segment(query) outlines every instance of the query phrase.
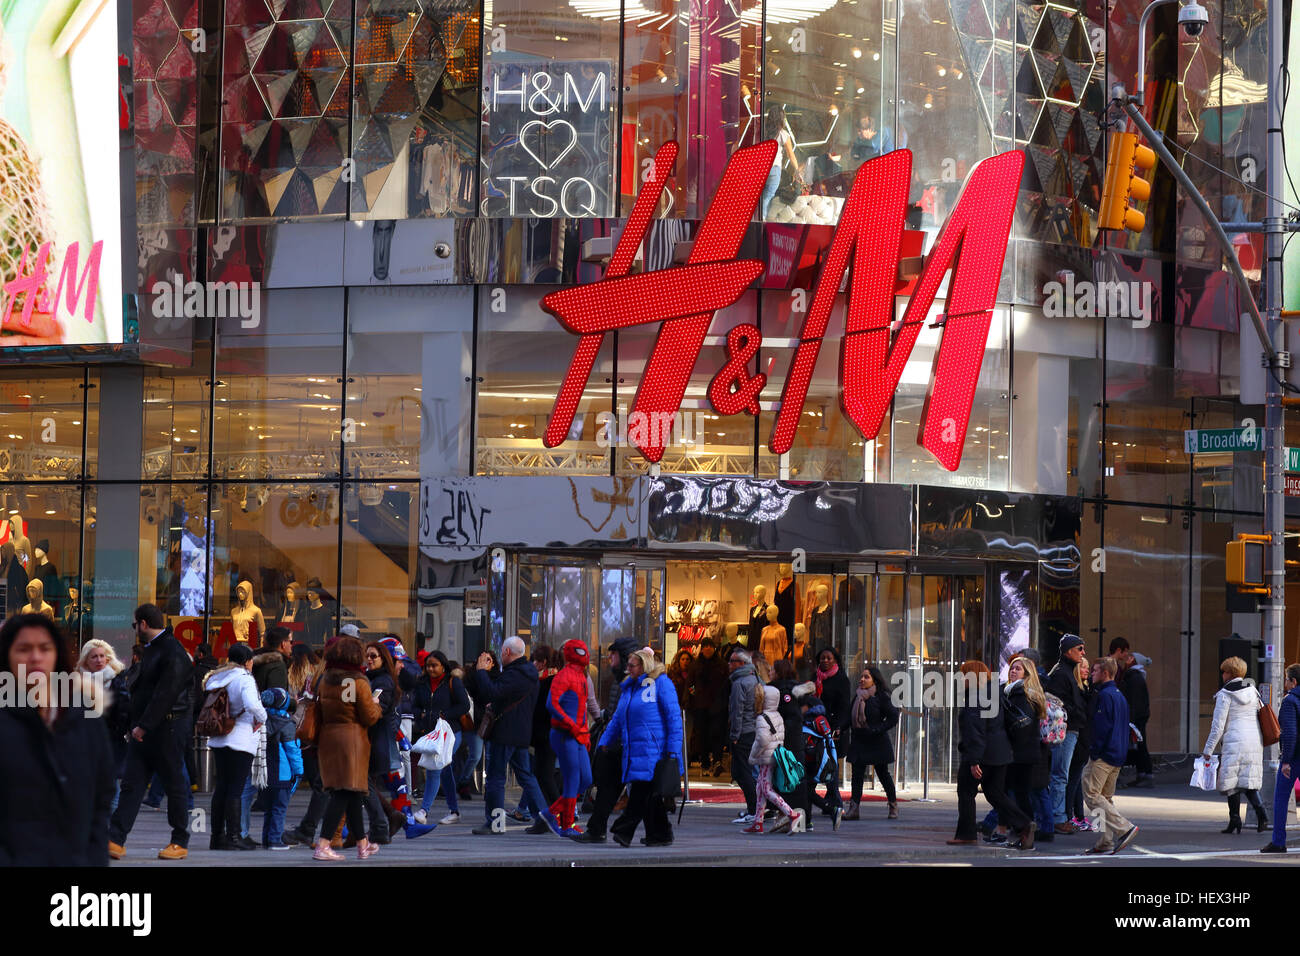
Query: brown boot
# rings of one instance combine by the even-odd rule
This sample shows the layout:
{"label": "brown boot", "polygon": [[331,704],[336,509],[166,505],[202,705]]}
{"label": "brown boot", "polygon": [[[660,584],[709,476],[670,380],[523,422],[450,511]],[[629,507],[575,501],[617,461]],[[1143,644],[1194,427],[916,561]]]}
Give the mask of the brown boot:
{"label": "brown boot", "polygon": [[859,804],[855,801],[850,801],[842,817],[842,820],[859,820]]}
{"label": "brown boot", "polygon": [[898,819],[897,801],[890,801],[888,805],[888,810],[887,819],[895,820]]}

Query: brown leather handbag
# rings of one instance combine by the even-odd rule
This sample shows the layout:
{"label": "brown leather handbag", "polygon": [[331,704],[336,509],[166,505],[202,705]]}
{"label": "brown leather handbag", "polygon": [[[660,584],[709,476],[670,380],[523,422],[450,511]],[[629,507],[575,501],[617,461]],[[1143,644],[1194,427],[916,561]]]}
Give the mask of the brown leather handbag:
{"label": "brown leather handbag", "polygon": [[303,714],[296,733],[297,739],[306,745],[311,746],[316,744],[320,729],[321,719],[319,699],[314,699],[306,703]]}
{"label": "brown leather handbag", "polygon": [[1265,747],[1278,743],[1281,736],[1281,731],[1279,722],[1271,707],[1264,702],[1260,696],[1260,706],[1257,712],[1257,718],[1259,722],[1262,742]]}

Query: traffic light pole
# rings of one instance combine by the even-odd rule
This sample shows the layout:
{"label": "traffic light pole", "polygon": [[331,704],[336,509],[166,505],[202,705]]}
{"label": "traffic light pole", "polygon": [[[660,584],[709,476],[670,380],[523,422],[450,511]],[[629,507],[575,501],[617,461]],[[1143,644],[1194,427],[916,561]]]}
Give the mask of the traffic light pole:
{"label": "traffic light pole", "polygon": [[1269,370],[1265,394],[1264,531],[1267,535],[1265,581],[1270,591],[1263,612],[1263,642],[1266,648],[1264,677],[1270,689],[1268,701],[1277,709],[1283,691],[1285,596],[1285,443],[1283,408],[1283,382],[1291,363],[1282,323],[1282,265],[1283,237],[1289,226],[1285,219],[1281,194],[1285,160],[1282,136],[1282,97],[1284,90],[1283,47],[1283,3],[1268,3],[1268,94],[1265,168],[1269,170],[1266,213],[1262,231],[1265,235],[1264,291],[1267,320],[1261,315],[1234,248],[1217,216],[1143,115],[1145,76],[1145,32],[1154,8],[1176,0],[1156,0],[1144,10],[1139,27],[1139,65],[1136,95],[1128,98],[1120,87],[1115,91],[1127,115],[1202,214],[1221,245],[1230,268],[1238,284],[1264,352],[1263,363]]}

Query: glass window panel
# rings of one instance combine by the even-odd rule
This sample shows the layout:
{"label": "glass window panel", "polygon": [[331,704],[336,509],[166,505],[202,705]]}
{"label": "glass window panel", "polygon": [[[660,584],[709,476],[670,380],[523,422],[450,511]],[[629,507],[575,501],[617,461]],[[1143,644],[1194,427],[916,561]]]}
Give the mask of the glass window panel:
{"label": "glass window panel", "polygon": [[[1190,427],[1191,387],[1179,370],[1146,365],[1108,361],[1106,367],[1105,447],[1106,475],[1105,486],[1108,497],[1121,500],[1181,504],[1188,498],[1190,457],[1184,453],[1184,430]],[[1223,465],[1223,460],[1214,456],[1196,456],[1199,464],[1206,466]]]}
{"label": "glass window panel", "polygon": [[[338,540],[341,509],[338,485],[315,483],[249,483],[234,483],[218,489],[211,517],[217,538],[212,548],[213,560],[211,628],[219,630],[225,640],[250,638],[253,632],[247,621],[260,619],[248,604],[256,608],[267,628],[279,623],[289,628],[297,639],[319,648],[336,632],[338,605]],[[241,600],[239,584],[247,581],[250,591],[247,601]],[[294,602],[289,602],[288,587],[295,584]]]}
{"label": "glass window panel", "polygon": [[479,3],[462,0],[434,4],[370,0],[357,3],[356,64],[352,149],[355,164],[351,195],[352,218],[387,219],[427,216],[466,216],[474,213],[479,71]]}
{"label": "glass window panel", "polygon": [[[899,146],[892,121],[893,83],[891,50],[896,40],[884,32],[884,0],[850,0],[793,4],[777,0],[766,5],[765,61],[766,137],[776,139],[781,125],[791,138],[797,171],[786,153],[778,157],[782,168],[780,192],[760,214],[774,221],[822,223],[837,221],[854,172],[863,162]],[[796,171],[812,190],[809,196],[800,195],[793,178]],[[777,119],[778,106],[785,122]]]}
{"label": "glass window panel", "polygon": [[347,210],[348,188],[342,172],[348,144],[350,78],[347,65],[352,38],[353,3],[348,0],[323,0],[312,4],[240,2],[226,4],[221,129],[221,219],[252,220],[284,217],[307,218],[343,215]]}
{"label": "glass window panel", "polygon": [[620,55],[620,3],[603,1],[569,6],[546,0],[492,0],[484,5],[482,123],[480,211],[484,216],[606,217],[615,215],[617,144],[615,135]]}
{"label": "glass window panel", "polygon": [[340,445],[363,437],[366,429],[359,426],[345,431],[341,420],[343,327],[340,296],[331,295],[336,290],[316,290],[327,295],[286,301],[266,311],[259,329],[244,330],[236,318],[218,329],[217,394],[214,422],[214,474],[234,480],[316,478],[339,474]]}
{"label": "glass window panel", "polygon": [[[477,350],[478,384],[475,461],[477,474],[518,474],[557,473],[581,475],[610,474],[610,446],[607,429],[596,421],[600,413],[610,413],[612,405],[613,335],[607,335],[593,366],[588,385],[577,407],[567,440],[555,449],[544,448],[543,437],[564,375],[578,340],[539,307],[540,291],[527,287],[498,287],[481,297]],[[496,302],[506,311],[492,311]]]}
{"label": "glass window panel", "polygon": [[[6,590],[0,605],[7,615],[20,612],[30,603],[33,610],[40,611],[41,602],[50,606],[55,620],[65,625],[73,623],[75,637],[76,611],[65,621],[69,605],[69,586],[77,588],[81,516],[80,490],[77,485],[22,484],[4,486],[0,493],[0,565],[8,558],[9,544],[14,550],[12,561],[0,576],[0,583]],[[39,588],[39,602],[31,589]]]}
{"label": "glass window panel", "polygon": [[[355,623],[366,639],[374,639],[394,632],[410,647],[414,639],[415,604],[417,564],[417,510],[419,499],[419,483],[378,482],[345,485],[343,507],[342,595],[345,623]],[[455,657],[460,647],[444,641],[442,650]]]}
{"label": "glass window panel", "polygon": [[83,374],[81,369],[41,369],[39,376],[34,376],[25,368],[6,369],[0,380],[0,480],[17,481],[36,479],[76,479],[82,472],[82,447],[85,430],[83,419]]}
{"label": "glass window panel", "polygon": [[204,346],[196,355],[194,366],[187,369],[150,369],[145,373],[143,387],[143,459],[142,477],[148,480],[169,478],[194,479],[206,476],[208,467],[210,369],[210,349]]}

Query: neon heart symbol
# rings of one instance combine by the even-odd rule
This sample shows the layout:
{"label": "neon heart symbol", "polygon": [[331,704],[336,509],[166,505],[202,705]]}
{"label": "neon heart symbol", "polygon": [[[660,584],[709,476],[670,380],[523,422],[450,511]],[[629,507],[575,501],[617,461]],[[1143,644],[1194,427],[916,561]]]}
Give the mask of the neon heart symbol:
{"label": "neon heart symbol", "polygon": [[[548,171],[559,163],[577,144],[577,133],[572,124],[564,120],[547,121],[533,120],[524,125],[519,131],[519,142],[524,151],[538,163],[542,168]],[[535,128],[540,130],[537,137],[539,150],[543,149],[542,142],[542,137],[561,127],[567,130],[569,134],[569,141],[560,152],[548,163],[535,151],[529,146],[528,138],[529,132]]]}

